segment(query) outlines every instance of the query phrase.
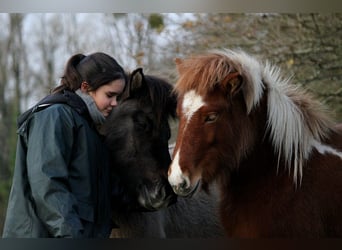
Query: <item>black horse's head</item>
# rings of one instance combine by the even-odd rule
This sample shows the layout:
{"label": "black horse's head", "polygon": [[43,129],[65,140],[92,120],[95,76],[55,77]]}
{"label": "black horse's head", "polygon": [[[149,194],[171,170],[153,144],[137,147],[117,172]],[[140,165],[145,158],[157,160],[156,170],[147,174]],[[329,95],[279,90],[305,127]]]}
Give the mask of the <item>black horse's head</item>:
{"label": "black horse's head", "polygon": [[163,79],[153,76],[143,74],[142,69],[138,68],[130,74],[129,81],[122,95],[118,106],[113,109],[112,113],[103,128],[107,145],[111,154],[113,177],[115,206],[120,204],[124,204],[123,209],[137,209],[142,208],[153,211],[172,204],[176,199],[167,179],[167,170],[171,161],[168,147],[168,143],[171,133],[169,123],[170,117],[175,118],[176,102],[176,98],[172,91],[173,86]]}

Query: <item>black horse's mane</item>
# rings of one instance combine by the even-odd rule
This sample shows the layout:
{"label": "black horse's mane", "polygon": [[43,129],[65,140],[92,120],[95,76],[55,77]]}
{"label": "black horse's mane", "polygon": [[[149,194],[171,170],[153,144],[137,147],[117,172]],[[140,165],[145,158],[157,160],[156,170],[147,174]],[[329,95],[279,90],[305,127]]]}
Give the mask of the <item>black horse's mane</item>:
{"label": "black horse's mane", "polygon": [[152,107],[153,111],[156,115],[158,123],[159,123],[166,118],[170,117],[175,119],[176,115],[177,98],[173,90],[173,85],[164,79],[160,77],[152,75],[144,75],[142,80],[143,82],[142,86],[145,86],[135,92],[134,90],[130,98],[134,98],[143,105],[149,102]]}
{"label": "black horse's mane", "polygon": [[149,89],[153,107],[163,107],[163,110],[159,110],[159,112],[166,112],[167,115],[169,115],[174,118],[176,115],[177,98],[174,92],[173,91],[173,86],[169,83],[163,79],[155,76],[146,75],[148,76],[145,76],[147,85]]}

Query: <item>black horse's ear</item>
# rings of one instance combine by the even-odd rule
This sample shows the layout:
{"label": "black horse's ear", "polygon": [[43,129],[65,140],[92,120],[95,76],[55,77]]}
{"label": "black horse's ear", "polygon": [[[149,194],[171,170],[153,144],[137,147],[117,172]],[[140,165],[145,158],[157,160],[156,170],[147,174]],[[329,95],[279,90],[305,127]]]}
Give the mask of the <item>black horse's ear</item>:
{"label": "black horse's ear", "polygon": [[133,92],[141,88],[144,81],[144,77],[143,70],[142,68],[138,68],[136,69],[130,73],[127,73],[128,82],[127,83],[122,94],[121,94],[119,98],[121,102],[131,97]]}
{"label": "black horse's ear", "polygon": [[141,88],[144,82],[144,78],[143,69],[141,68],[137,68],[131,73],[130,82],[130,92],[133,91],[137,90],[137,89]]}

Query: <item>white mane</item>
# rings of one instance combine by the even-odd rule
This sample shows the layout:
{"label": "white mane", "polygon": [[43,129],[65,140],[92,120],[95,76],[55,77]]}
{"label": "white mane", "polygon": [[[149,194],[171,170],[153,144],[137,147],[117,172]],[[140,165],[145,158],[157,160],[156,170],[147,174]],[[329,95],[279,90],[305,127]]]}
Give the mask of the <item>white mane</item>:
{"label": "white mane", "polygon": [[[293,171],[293,179],[296,184],[298,180],[301,182],[303,171],[303,165],[308,158],[314,146],[324,138],[329,130],[330,122],[325,115],[320,104],[312,99],[297,86],[290,84],[290,78],[283,78],[280,73],[280,69],[267,63],[263,64],[254,58],[241,51],[224,50],[220,53],[230,58],[236,68],[246,79],[246,85],[243,89],[248,113],[257,106],[263,94],[265,87],[268,91],[268,115],[267,128],[270,133],[270,137],[279,161],[281,157],[285,160],[287,168]],[[298,105],[304,103],[303,107]]]}

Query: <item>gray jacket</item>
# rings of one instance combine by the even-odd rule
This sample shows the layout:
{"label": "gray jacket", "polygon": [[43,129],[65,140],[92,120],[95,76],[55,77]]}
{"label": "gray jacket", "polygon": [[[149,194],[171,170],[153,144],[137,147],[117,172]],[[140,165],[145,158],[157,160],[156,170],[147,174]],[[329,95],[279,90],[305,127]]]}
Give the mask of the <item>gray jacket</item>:
{"label": "gray jacket", "polygon": [[[13,180],[2,237],[109,237],[111,231],[109,166],[107,158],[107,151],[100,136],[92,126],[90,121],[73,107],[67,104],[53,104],[38,112],[34,112],[24,120],[18,130],[18,137],[16,159]],[[80,98],[75,105],[84,109],[84,104]]]}

